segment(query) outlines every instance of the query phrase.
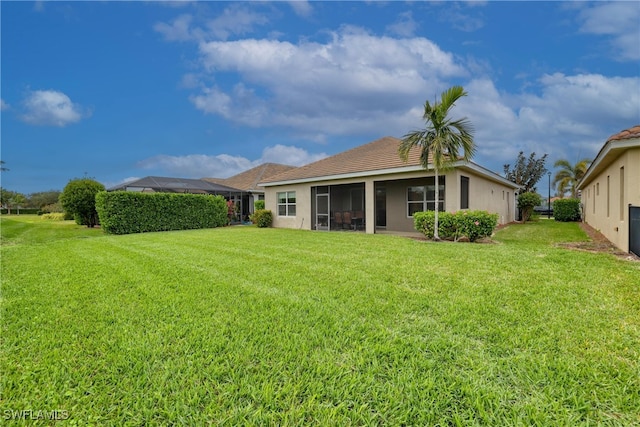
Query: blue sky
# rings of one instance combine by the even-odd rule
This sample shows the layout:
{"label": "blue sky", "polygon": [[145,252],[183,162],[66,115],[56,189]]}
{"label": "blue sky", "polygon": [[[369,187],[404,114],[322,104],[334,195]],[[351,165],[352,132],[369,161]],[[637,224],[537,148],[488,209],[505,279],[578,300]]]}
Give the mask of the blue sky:
{"label": "blue sky", "polygon": [[454,109],[453,116],[466,116],[475,126],[476,163],[502,174],[503,163],[513,163],[519,151],[549,154],[548,167],[559,157],[575,162],[584,157],[594,157],[609,135],[640,123],[640,2],[261,2],[1,2],[1,157],[10,171],[2,174],[2,187],[25,193],[63,188],[70,178],[90,176],[111,187],[128,179],[150,175],[185,177],[227,177],[267,161],[299,166],[387,135],[399,137],[423,125],[421,117],[424,101],[432,101],[451,85],[462,85],[469,93]]}

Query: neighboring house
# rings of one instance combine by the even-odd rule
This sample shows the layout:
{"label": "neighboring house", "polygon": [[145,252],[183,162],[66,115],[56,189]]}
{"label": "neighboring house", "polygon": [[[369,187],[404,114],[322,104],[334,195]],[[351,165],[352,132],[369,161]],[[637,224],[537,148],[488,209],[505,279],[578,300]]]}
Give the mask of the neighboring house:
{"label": "neighboring house", "polygon": [[272,163],[265,163],[258,166],[228,178],[203,178],[203,180],[212,183],[231,187],[242,191],[241,200],[233,200],[242,205],[243,209],[243,215],[252,214],[254,210],[254,202],[257,200],[264,200],[264,188],[257,185],[260,181],[295,168],[294,166]]}
{"label": "neighboring house", "polygon": [[633,252],[640,256],[640,124],[612,136],[608,139],[582,178],[577,187],[580,192],[583,211],[583,220],[588,224],[600,232],[616,246],[626,252]]}
{"label": "neighboring house", "polygon": [[224,185],[208,182],[198,179],[194,179],[167,177],[148,176],[143,178],[131,181],[109,188],[108,191],[126,191],[149,192],[181,193],[204,194],[214,194],[229,197],[241,192],[239,189]]}
{"label": "neighboring house", "polygon": [[[427,171],[420,165],[420,152],[417,147],[410,154],[407,162],[403,162],[398,155],[399,138],[386,137],[304,166],[287,171],[262,181],[260,185],[264,187],[266,208],[274,212],[273,227],[321,230],[361,229],[369,233],[386,231],[397,232],[414,232],[413,212],[435,209],[435,180],[433,170]],[[500,224],[515,221],[515,197],[519,189],[518,185],[472,162],[458,161],[453,168],[440,175],[440,210],[452,212],[465,209],[484,210],[498,214]]]}
{"label": "neighboring house", "polygon": [[236,220],[245,220],[254,210],[254,200],[264,200],[264,188],[257,185],[259,181],[294,168],[293,166],[271,163],[266,163],[228,178],[210,178],[196,179],[150,176],[128,182],[109,188],[108,191],[118,191],[159,192],[221,195],[235,204],[239,216]]}

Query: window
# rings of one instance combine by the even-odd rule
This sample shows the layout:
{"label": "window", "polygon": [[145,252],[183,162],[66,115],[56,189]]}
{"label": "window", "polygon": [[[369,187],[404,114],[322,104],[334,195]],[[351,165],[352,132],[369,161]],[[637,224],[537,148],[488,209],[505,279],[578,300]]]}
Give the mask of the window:
{"label": "window", "polygon": [[624,221],[625,205],[625,192],[624,167],[620,167],[620,192],[619,196],[620,206],[620,221]]}
{"label": "window", "polygon": [[296,194],[294,190],[289,192],[277,192],[277,202],[278,216],[296,216]]}
{"label": "window", "polygon": [[[468,209],[469,207],[469,178],[464,176],[461,176],[460,189],[460,209]],[[504,191],[503,193],[503,200],[504,198]]]}
{"label": "window", "polygon": [[611,216],[610,215],[610,176],[607,176],[607,217]]}
{"label": "window", "polygon": [[[433,177],[427,179],[427,185],[421,186],[412,186],[407,188],[407,216],[412,217],[415,212],[431,210],[431,211],[435,210],[435,180]],[[444,177],[439,177],[439,211],[444,211],[444,204],[445,192]]]}

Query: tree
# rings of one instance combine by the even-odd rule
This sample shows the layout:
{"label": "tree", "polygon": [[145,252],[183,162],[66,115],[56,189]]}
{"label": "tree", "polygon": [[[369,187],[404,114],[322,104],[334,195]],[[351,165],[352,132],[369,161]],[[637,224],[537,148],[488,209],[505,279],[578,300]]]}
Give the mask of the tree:
{"label": "tree", "polygon": [[78,178],[69,181],[60,195],[60,202],[65,211],[74,215],[76,222],[82,225],[86,225],[91,228],[98,224],[98,216],[96,210],[95,197],[98,192],[106,190],[104,185],[90,178]]}
{"label": "tree", "polygon": [[538,194],[534,192],[523,192],[518,196],[517,203],[522,215],[522,223],[527,222],[533,213],[534,207],[540,205],[542,202],[542,197]]}
{"label": "tree", "polygon": [[2,172],[9,171],[9,169],[3,166],[1,166],[5,164],[5,162],[1,160],[0,161],[0,171]]}
{"label": "tree", "polygon": [[7,209],[9,215],[11,212],[11,208],[17,204],[24,202],[24,195],[13,191],[4,189],[5,188],[0,188],[0,203],[3,208]]}
{"label": "tree", "polygon": [[536,159],[535,151],[531,153],[528,159],[525,159],[523,152],[520,151],[513,170],[510,168],[510,164],[505,164],[504,167],[505,178],[523,187],[523,192],[536,192],[536,188],[535,186],[547,171],[544,165],[548,154],[544,154],[541,158]]}
{"label": "tree", "polygon": [[40,209],[48,205],[52,205],[58,203],[60,191],[54,190],[48,190],[50,191],[39,192],[33,193],[29,195],[28,200],[28,206],[31,207]]}
{"label": "tree", "polygon": [[559,159],[554,163],[554,167],[561,168],[554,176],[553,185],[557,187],[557,191],[559,195],[564,196],[568,190],[573,198],[577,198],[577,185],[584,175],[591,163],[590,159],[586,158],[579,161],[574,165],[573,165],[568,161],[564,159]]}
{"label": "tree", "polygon": [[[470,122],[465,118],[454,120],[448,117],[451,109],[456,101],[467,94],[461,86],[453,86],[441,94],[440,102],[436,101],[431,105],[429,101],[425,101],[423,118],[426,125],[424,129],[411,132],[404,136],[398,150],[401,159],[406,161],[412,148],[417,147],[421,148],[420,163],[425,170],[433,169],[435,174],[435,199],[434,240],[439,240],[438,229],[439,195],[439,173],[449,168],[461,158],[466,161],[470,161],[476,150],[473,138],[473,128]],[[431,156],[431,164],[428,162]]]}

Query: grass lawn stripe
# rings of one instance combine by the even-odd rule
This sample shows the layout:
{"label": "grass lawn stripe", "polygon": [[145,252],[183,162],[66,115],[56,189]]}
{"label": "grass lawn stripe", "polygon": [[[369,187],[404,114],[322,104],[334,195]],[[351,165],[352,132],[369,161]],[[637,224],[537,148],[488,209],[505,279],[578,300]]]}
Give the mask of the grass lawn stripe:
{"label": "grass lawn stripe", "polygon": [[627,425],[640,422],[640,370],[639,265],[609,256],[555,248],[554,243],[585,239],[577,225],[543,222],[507,228],[496,234],[497,244],[438,244],[382,235],[323,233],[243,227],[119,236],[65,233],[57,239],[24,231],[2,238],[2,409],[66,409],[77,423],[137,425],[151,424],[410,425],[438,424],[487,425]]}

